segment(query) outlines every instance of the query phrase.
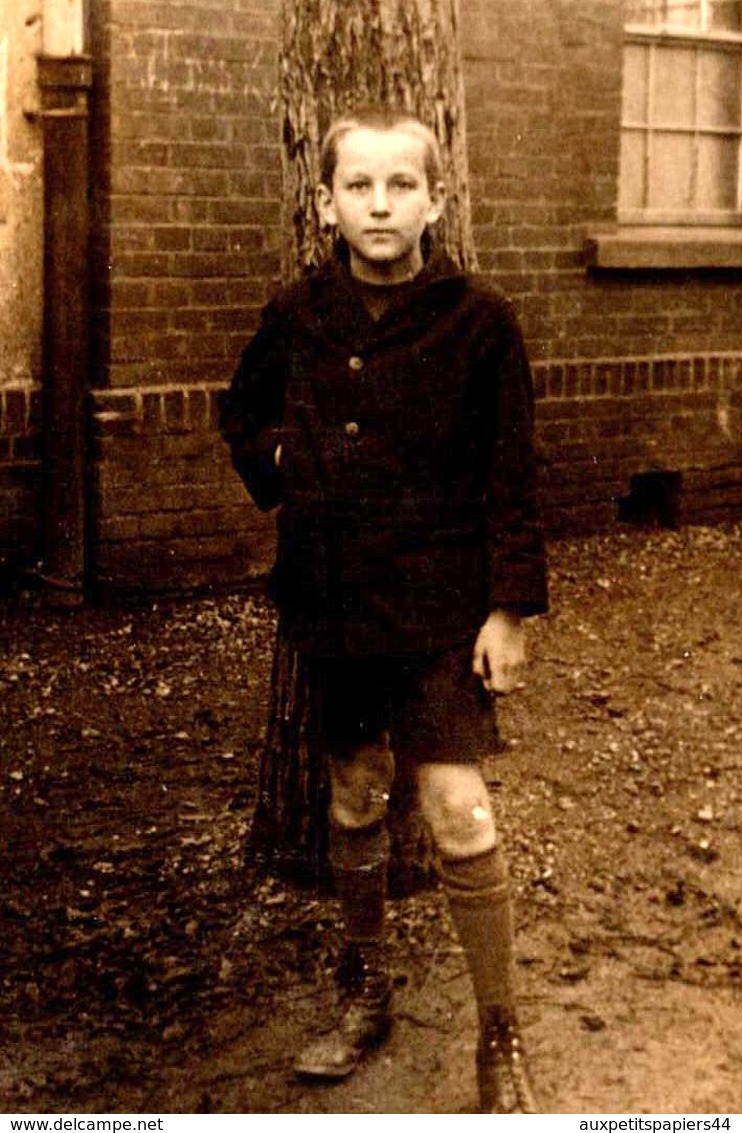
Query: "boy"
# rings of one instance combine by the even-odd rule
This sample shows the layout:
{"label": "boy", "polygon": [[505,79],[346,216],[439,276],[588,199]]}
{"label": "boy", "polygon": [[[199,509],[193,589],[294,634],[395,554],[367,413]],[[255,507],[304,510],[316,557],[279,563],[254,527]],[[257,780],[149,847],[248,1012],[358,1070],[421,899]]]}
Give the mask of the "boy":
{"label": "boy", "polygon": [[432,251],[429,230],[443,214],[444,197],[439,150],[433,133],[406,111],[367,108],[336,121],[324,141],[317,203],[321,220],[336,230],[336,255],[270,304],[221,404],[221,425],[236,467],[260,508],[282,505],[273,582],[287,632],[314,672],[322,737],[330,762],[330,858],[347,934],[360,959],[358,983],[337,1026],[300,1053],[295,1068],[303,1076],[329,1079],[347,1076],[391,1028],[391,983],[384,958],[384,913],[388,842],[384,817],[397,763],[413,760],[422,807],[436,843],[442,881],[473,980],[480,1025],[477,1065],[481,1112],[535,1112],[515,1015],[507,873],[497,841],[490,803],[478,763],[494,746],[491,694],[509,690],[524,654],[521,618],[546,610],[545,562],[533,507],[532,386],[522,340],[512,309],[501,295],[460,272],[443,253]]}

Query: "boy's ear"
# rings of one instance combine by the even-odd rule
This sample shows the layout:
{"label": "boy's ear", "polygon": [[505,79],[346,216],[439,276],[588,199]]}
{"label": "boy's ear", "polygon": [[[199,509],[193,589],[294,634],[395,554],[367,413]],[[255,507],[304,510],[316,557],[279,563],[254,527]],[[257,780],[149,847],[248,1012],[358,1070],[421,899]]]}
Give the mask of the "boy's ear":
{"label": "boy's ear", "polygon": [[316,189],[315,198],[317,209],[320,219],[325,226],[330,227],[336,225],[337,221],[332,192],[324,183],[320,183]]}
{"label": "boy's ear", "polygon": [[446,196],[444,183],[440,180],[431,188],[430,193],[431,203],[426,223],[430,226],[434,225],[442,216],[445,206],[445,200]]}

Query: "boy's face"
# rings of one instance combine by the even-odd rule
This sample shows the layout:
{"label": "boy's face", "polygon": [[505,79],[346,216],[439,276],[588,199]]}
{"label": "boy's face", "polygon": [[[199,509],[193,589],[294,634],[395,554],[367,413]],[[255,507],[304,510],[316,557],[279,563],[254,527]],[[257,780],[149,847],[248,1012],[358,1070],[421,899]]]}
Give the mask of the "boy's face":
{"label": "boy's face", "polygon": [[370,283],[397,283],[414,276],[423,265],[421,238],[427,226],[440,219],[444,203],[443,184],[430,187],[425,167],[426,147],[424,138],[400,126],[386,131],[359,127],[343,135],[337,143],[337,161],[332,186],[319,185],[317,200],[321,217],[327,224],[336,225],[349,246],[352,274]]}

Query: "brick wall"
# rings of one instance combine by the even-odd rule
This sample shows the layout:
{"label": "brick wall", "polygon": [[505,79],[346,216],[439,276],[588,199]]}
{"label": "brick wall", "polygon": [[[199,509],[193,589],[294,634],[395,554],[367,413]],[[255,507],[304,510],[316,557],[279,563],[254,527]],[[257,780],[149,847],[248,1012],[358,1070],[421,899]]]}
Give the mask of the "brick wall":
{"label": "brick wall", "polygon": [[94,396],[93,483],[94,510],[97,515],[96,586],[101,593],[134,596],[140,592],[181,591],[214,583],[235,584],[263,573],[272,556],[273,520],[247,505],[247,496],[227,460],[216,422],[216,394],[222,383],[198,383],[185,388],[181,385],[151,386],[129,390],[100,391]]}
{"label": "brick wall", "polygon": [[109,176],[97,178],[99,215],[96,263],[100,297],[97,381],[115,387],[222,380],[279,273],[280,181],[277,124],[270,105],[275,89],[276,0],[194,0],[170,4],[147,0],[105,0],[96,7],[96,55],[100,58],[96,129],[98,168]]}
{"label": "brick wall", "polygon": [[100,61],[94,131],[97,171],[95,380],[100,389],[95,396],[93,575],[97,586],[112,591],[181,589],[211,581],[229,582],[250,574],[258,557],[263,567],[268,558],[261,519],[249,508],[215,430],[212,402],[215,385],[226,382],[261,308],[277,284],[280,270],[280,164],[278,126],[274,109],[278,0],[188,0],[172,4],[149,0],[98,0],[95,7],[95,54]]}
{"label": "brick wall", "polygon": [[742,354],[664,355],[535,363],[534,377],[538,406],[537,440],[542,460],[542,498],[546,527],[553,533],[593,530],[611,526],[623,511],[630,515],[634,502],[630,499],[635,478],[660,477],[658,484],[673,483],[673,499],[664,508],[662,495],[649,502],[649,513],[635,517],[655,522],[714,522],[742,508],[742,466],[739,443],[742,408]]}
{"label": "brick wall", "polygon": [[482,270],[490,272],[518,304],[532,359],[616,357],[674,353],[705,353],[742,349],[742,322],[738,316],[742,287],[739,272],[589,272],[585,267],[584,239],[587,229],[615,221],[618,165],[622,50],[622,4],[615,0],[584,0],[580,4],[540,0],[468,0],[461,19],[465,61],[470,165],[475,233]]}
{"label": "brick wall", "polygon": [[39,436],[40,402],[38,390],[25,383],[7,385],[0,389],[0,574],[6,568],[34,562],[40,553],[40,479]]}
{"label": "brick wall", "polygon": [[[239,580],[263,569],[271,556],[272,522],[249,507],[214,430],[213,403],[279,274],[280,172],[278,127],[274,104],[279,0],[93,0],[96,88],[93,99],[94,204],[93,529],[93,574],[98,585],[111,592],[171,589]],[[621,4],[616,0],[467,0],[462,9],[473,212],[481,268],[515,299],[535,370],[547,520],[554,531],[612,524],[635,476],[658,471],[681,473],[680,519],[711,519],[739,508],[740,322],[738,315],[742,282],[735,272],[596,272],[587,269],[583,248],[586,230],[615,219],[621,77]]]}
{"label": "brick wall", "polygon": [[[674,356],[552,361],[533,365],[538,405],[538,445],[542,460],[542,501],[547,526],[553,533],[604,528],[615,522],[620,499],[628,495],[632,477],[649,472],[680,472],[679,494],[672,517],[680,522],[712,522],[742,504],[742,469],[734,436],[742,405],[742,358],[736,355]],[[221,382],[184,388],[178,385],[98,392],[95,397],[95,508],[99,516],[97,581],[100,589],[114,594],[187,589],[216,581],[234,584],[263,574],[273,555],[273,518],[246,504],[247,496],[228,463],[216,429],[216,395]]]}
{"label": "brick wall", "polygon": [[653,472],[679,473],[678,520],[707,521],[739,509],[742,497],[739,452],[742,375],[742,283],[738,272],[590,272],[585,265],[585,232],[616,220],[622,53],[622,4],[610,0],[586,0],[579,4],[529,0],[469,0],[462,13],[473,212],[481,268],[512,296],[520,313],[536,376],[539,442],[545,465],[544,502],[548,526],[554,531],[601,526],[614,522],[634,477]]}
{"label": "brick wall", "polygon": [[[236,355],[277,278],[280,233],[278,128],[272,111],[278,4],[215,0],[163,5],[152,0],[107,0],[99,9],[99,52],[110,60],[99,139],[110,164],[110,186],[100,182],[105,209],[98,255],[104,333],[99,337],[98,378],[109,391],[96,396],[96,575],[105,586],[155,588],[237,578],[262,569],[270,558],[272,523],[249,508],[214,434],[212,393],[229,376]],[[586,229],[615,219],[622,38],[621,5],[613,0],[587,0],[579,5],[533,0],[469,0],[462,10],[474,223],[481,268],[513,297],[521,316],[534,365],[539,405],[539,443],[546,471],[544,504],[552,531],[612,524],[633,477],[652,470],[682,471],[682,518],[710,518],[740,503],[732,434],[739,417],[739,283],[726,276],[588,273],[582,248]]]}

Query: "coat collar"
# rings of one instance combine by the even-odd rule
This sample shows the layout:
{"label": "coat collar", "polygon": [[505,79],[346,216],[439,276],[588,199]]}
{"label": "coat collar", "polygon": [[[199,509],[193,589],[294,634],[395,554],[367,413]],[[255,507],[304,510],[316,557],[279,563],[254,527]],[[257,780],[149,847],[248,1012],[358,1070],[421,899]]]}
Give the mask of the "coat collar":
{"label": "coat collar", "polygon": [[400,293],[401,298],[377,321],[372,319],[363,302],[360,289],[351,275],[341,252],[328,260],[307,279],[299,317],[324,338],[343,346],[381,340],[394,336],[414,325],[424,325],[453,294],[458,294],[465,281],[464,274],[443,250],[433,250],[419,273]]}

